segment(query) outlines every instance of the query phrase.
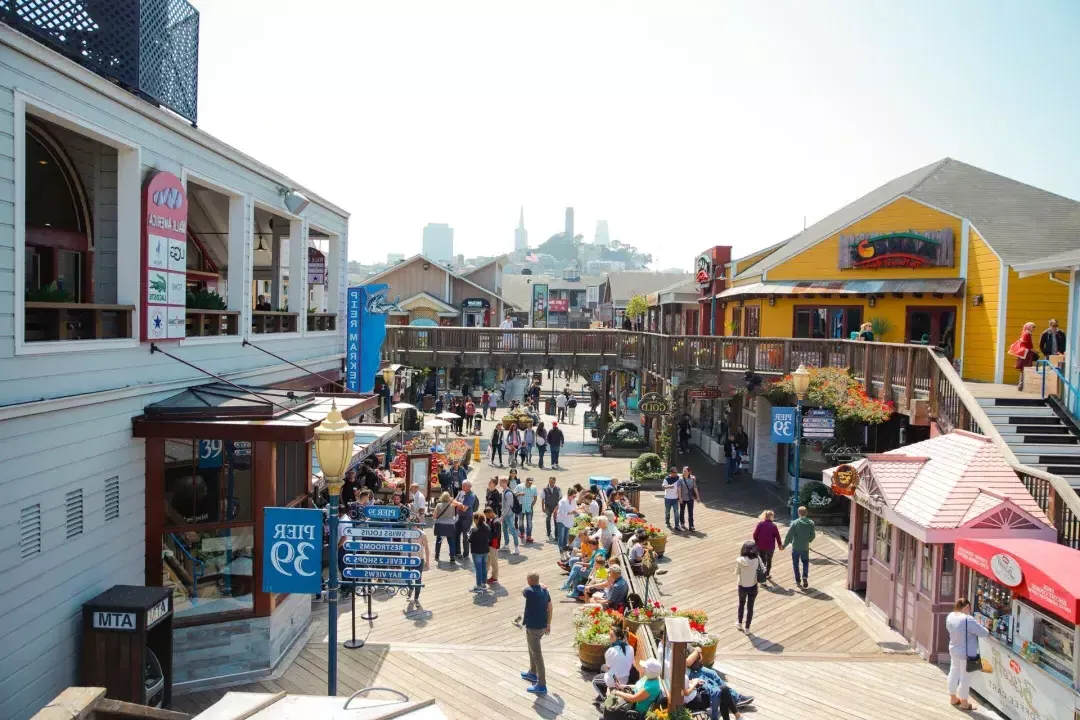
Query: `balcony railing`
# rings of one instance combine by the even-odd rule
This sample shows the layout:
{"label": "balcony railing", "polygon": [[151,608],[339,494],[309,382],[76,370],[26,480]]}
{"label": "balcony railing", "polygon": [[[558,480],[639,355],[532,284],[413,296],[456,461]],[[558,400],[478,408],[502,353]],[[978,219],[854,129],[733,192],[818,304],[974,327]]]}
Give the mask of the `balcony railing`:
{"label": "balcony railing", "polygon": [[105,304],[58,303],[26,301],[25,306],[24,338],[26,342],[43,342],[77,340],[131,338],[131,318],[135,310],[134,306]]}
{"label": "balcony railing", "polygon": [[263,334],[296,332],[298,328],[298,313],[273,311],[252,311],[252,332],[256,334]]}
{"label": "balcony railing", "polygon": [[145,99],[168,108],[194,124],[197,120],[197,101],[199,12],[186,0],[0,0],[0,21],[65,55],[76,62]]}
{"label": "balcony railing", "polygon": [[226,336],[239,336],[239,323],[240,315],[239,311],[198,309],[187,309],[186,314],[186,337]]}
{"label": "balcony railing", "polygon": [[336,330],[336,314],[330,313],[307,313],[307,331],[311,332],[318,331],[331,331]]}

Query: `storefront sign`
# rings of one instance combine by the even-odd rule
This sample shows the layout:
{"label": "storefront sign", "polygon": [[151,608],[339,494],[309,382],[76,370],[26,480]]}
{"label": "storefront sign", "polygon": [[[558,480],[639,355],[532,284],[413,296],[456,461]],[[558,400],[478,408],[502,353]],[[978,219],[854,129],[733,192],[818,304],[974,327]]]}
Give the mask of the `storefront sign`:
{"label": "storefront sign", "polygon": [[326,284],[327,280],[326,271],[326,259],[324,254],[318,249],[313,247],[308,247],[308,264],[307,268],[308,274],[308,284]]}
{"label": "storefront sign", "polygon": [[655,392],[651,392],[643,395],[638,404],[638,409],[641,414],[645,416],[658,416],[667,414],[669,411],[669,402],[659,393]]}
{"label": "storefront sign", "polygon": [[345,362],[346,388],[351,392],[359,392],[360,375],[359,370],[360,338],[360,327],[361,309],[363,305],[363,289],[359,287],[350,287],[347,292],[346,329],[346,355]]}
{"label": "storefront sign", "polygon": [[1023,582],[1023,574],[1019,563],[1009,555],[1002,553],[993,555],[990,559],[990,567],[993,574],[1001,583],[1009,587],[1017,587]]}
{"label": "storefront sign", "polygon": [[794,443],[795,439],[796,408],[790,407],[773,407],[771,415],[771,442],[775,444],[789,444]]}
{"label": "storefront sign", "polygon": [[971,688],[997,709],[1013,720],[1074,720],[1076,696],[1068,686],[1054,679],[1008,649],[999,642],[990,638],[980,638],[978,642],[980,657],[991,665],[991,673],[971,672]]}
{"label": "storefront sign", "polygon": [[834,413],[830,410],[819,408],[811,408],[802,419],[802,437],[809,439],[832,439],[835,434],[835,420]]}
{"label": "storefront sign", "polygon": [[909,231],[875,234],[868,233],[840,236],[840,269],[912,268],[931,267],[953,267],[953,233],[951,228],[936,231]]}
{"label": "storefront sign", "polygon": [[490,304],[488,300],[481,298],[468,298],[463,301],[462,308],[467,311],[477,311],[486,309],[490,307]]}
{"label": "storefront sign", "polygon": [[859,472],[851,465],[845,464],[836,468],[832,476],[832,489],[835,494],[847,496],[854,496],[859,482]]}
{"label": "storefront sign", "polygon": [[315,509],[269,507],[264,509],[263,560],[263,592],[314,594],[320,593],[322,580],[321,551],[323,532],[322,511]]}
{"label": "storefront sign", "polygon": [[717,399],[722,396],[722,392],[720,388],[716,387],[706,387],[687,390],[690,399],[695,400]]}
{"label": "storefront sign", "polygon": [[695,280],[699,290],[706,291],[710,289],[713,281],[713,268],[712,259],[709,254],[701,254],[696,261],[695,274]]}
{"label": "storefront sign", "polygon": [[550,299],[548,305],[548,310],[552,313],[558,312],[559,313],[566,313],[569,309],[569,299]]}
{"label": "storefront sign", "polygon": [[223,461],[223,448],[224,444],[222,440],[209,440],[203,439],[198,441],[198,458],[197,465],[199,469],[214,469],[222,467]]}
{"label": "storefront sign", "polygon": [[142,269],[141,322],[141,341],[181,340],[186,334],[186,313],[187,227],[188,205],[183,185],[179,178],[171,173],[162,171],[152,175],[146,185],[143,194],[143,237],[145,252],[145,263]]}
{"label": "storefront sign", "polygon": [[548,284],[534,284],[531,311],[531,326],[535,328],[546,328],[548,325],[547,319],[548,307]]}

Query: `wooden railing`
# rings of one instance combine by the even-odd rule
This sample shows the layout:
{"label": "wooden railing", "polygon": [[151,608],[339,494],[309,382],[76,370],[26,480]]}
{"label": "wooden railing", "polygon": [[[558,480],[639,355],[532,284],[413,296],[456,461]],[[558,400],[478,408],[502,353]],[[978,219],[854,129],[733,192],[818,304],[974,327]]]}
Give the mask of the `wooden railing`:
{"label": "wooden railing", "polygon": [[25,306],[24,338],[28,342],[41,342],[75,340],[131,338],[131,319],[136,307],[127,305],[76,303],[61,303],[26,301]]}
{"label": "wooden railing", "polygon": [[332,313],[308,313],[306,322],[307,324],[307,331],[311,332],[316,331],[332,331],[336,329],[336,314]]}
{"label": "wooden railing", "polygon": [[188,308],[186,312],[186,337],[221,336],[238,336],[240,311],[199,309]]}
{"label": "wooden railing", "polygon": [[271,311],[252,311],[252,333],[259,334],[281,333],[296,332],[298,328],[298,313]]}

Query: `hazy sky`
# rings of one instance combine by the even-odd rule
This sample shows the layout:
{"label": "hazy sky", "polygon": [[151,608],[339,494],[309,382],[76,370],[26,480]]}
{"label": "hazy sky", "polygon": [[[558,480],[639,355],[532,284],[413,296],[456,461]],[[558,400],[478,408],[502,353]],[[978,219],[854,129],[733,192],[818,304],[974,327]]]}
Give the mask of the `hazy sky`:
{"label": "hazy sky", "polygon": [[510,251],[521,204],[533,246],[562,229],[564,207],[575,206],[578,230],[591,239],[598,219],[608,220],[612,236],[655,254],[655,267],[689,266],[695,253],[714,244],[731,244],[737,255],[779,241],[891,178],[947,155],[1080,200],[1080,2],[1041,0],[739,0],[572,0],[192,0],[201,12],[199,126],[285,173],[351,212],[350,259],[380,261],[389,252],[418,253],[424,224],[445,221],[455,227],[455,251],[473,255]]}

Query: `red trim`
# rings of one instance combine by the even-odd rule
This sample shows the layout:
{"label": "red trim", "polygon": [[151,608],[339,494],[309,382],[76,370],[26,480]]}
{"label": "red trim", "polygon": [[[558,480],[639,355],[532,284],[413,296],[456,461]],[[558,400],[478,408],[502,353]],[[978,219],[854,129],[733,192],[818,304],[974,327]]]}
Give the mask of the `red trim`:
{"label": "red trim", "polygon": [[994,568],[994,558],[1002,556],[997,563],[1004,562],[1019,568],[1021,579],[1012,589],[1014,594],[1074,624],[1080,623],[1080,551],[1048,541],[1016,538],[978,540],[963,538],[956,542],[955,561],[997,582],[1001,582]]}

